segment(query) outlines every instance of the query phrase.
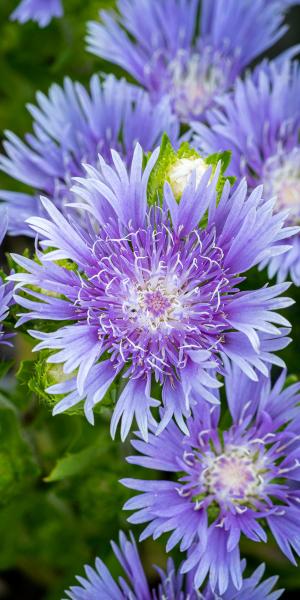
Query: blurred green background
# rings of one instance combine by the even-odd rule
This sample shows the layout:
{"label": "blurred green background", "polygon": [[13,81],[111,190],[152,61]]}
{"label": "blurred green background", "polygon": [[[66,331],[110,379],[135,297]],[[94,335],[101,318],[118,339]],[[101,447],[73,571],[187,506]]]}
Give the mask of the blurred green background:
{"label": "blurred green background", "polygon": [[[14,381],[8,360],[0,369],[0,554],[0,600],[61,600],[64,589],[74,583],[74,575],[82,572],[82,564],[93,562],[96,555],[100,555],[115,572],[120,572],[110,551],[109,540],[117,537],[119,528],[127,530],[126,515],[120,510],[129,493],[118,483],[119,477],[137,475],[137,469],[127,465],[124,458],[129,452],[129,447],[109,439],[109,410],[104,408],[98,416],[93,429],[81,415],[62,415],[53,419],[49,405],[37,391],[40,367],[35,365],[29,341],[23,334],[18,334],[16,342],[18,381]],[[0,6],[0,140],[4,129],[10,129],[20,135],[31,129],[31,119],[25,108],[25,103],[34,101],[36,90],[47,91],[53,81],[61,83],[65,75],[86,83],[94,71],[112,71],[111,66],[84,52],[85,21],[97,17],[98,8],[113,6],[112,0],[64,0],[65,18],[53,21],[47,28],[42,30],[32,22],[23,26],[9,21],[9,16],[18,0],[2,0]],[[281,578],[280,585],[287,588],[284,598],[297,598],[300,587],[300,570],[289,565],[272,542],[267,545],[246,542],[243,548],[250,570],[262,561],[266,561],[269,574],[278,573]],[[292,287],[291,293],[298,304],[285,313],[293,324],[293,343],[283,354],[291,374],[300,375],[299,357],[300,337],[299,308],[299,291]],[[164,540],[157,542],[148,541],[141,546],[143,559],[150,577],[155,578],[151,563],[165,565]],[[290,31],[269,55],[273,55],[298,42],[300,37],[300,7],[289,12]],[[250,273],[249,287],[256,287],[266,280],[265,274]],[[23,240],[11,239],[6,242],[5,250],[14,250],[29,244]],[[0,188],[16,188],[16,184],[0,173]],[[133,528],[137,538],[139,528]],[[9,374],[3,373],[6,366]]]}

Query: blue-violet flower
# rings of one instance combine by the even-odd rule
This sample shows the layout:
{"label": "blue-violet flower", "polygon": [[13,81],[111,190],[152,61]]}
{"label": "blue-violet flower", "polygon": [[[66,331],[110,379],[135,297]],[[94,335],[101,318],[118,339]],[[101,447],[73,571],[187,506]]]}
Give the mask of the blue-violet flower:
{"label": "blue-violet flower", "polygon": [[[159,149],[154,152],[144,168],[144,157],[141,147],[137,145],[129,169],[116,151],[112,151],[113,167],[100,158],[100,168],[86,167],[88,177],[79,179],[73,190],[81,218],[90,214],[90,221],[84,226],[77,220],[67,220],[49,200],[42,200],[49,219],[38,217],[29,218],[29,225],[42,237],[41,246],[45,251],[36,250],[39,262],[14,254],[14,259],[25,271],[11,276],[23,286],[17,302],[28,310],[20,316],[19,324],[34,320],[45,321],[46,330],[29,332],[40,341],[36,349],[50,349],[49,362],[63,364],[65,373],[74,376],[50,388],[50,393],[66,395],[54,408],[55,414],[65,410],[83,400],[86,417],[93,423],[93,406],[100,402],[113,381],[118,377],[117,401],[111,424],[112,436],[121,419],[121,438],[126,438],[134,416],[139,428],[146,439],[148,423],[152,421],[151,408],[159,405],[161,393],[164,412],[158,433],[173,416],[184,430],[184,420],[201,395],[209,402],[218,402],[213,390],[221,385],[215,375],[215,370],[222,372],[223,358],[227,356],[241,367],[250,378],[257,378],[254,367],[268,376],[267,362],[283,363],[272,353],[288,343],[281,328],[290,324],[276,311],[293,303],[289,298],[277,297],[289,287],[286,283],[251,291],[240,291],[239,286],[243,279],[240,275],[271,254],[284,249],[275,243],[289,234],[290,228],[282,228],[283,216],[279,213],[273,215],[273,201],[263,202],[261,187],[254,190],[248,198],[245,180],[232,192],[229,181],[225,181],[222,193],[219,188],[221,165],[208,167],[198,183],[195,167],[180,197],[174,197],[174,166],[171,184],[166,180],[161,196],[157,194],[156,203],[149,205],[149,191],[155,179]],[[56,330],[49,332],[46,325],[49,320],[56,322]]]}
{"label": "blue-violet flower", "polygon": [[93,53],[120,66],[149,91],[155,103],[163,96],[167,96],[174,111],[183,123],[193,119],[201,120],[216,97],[232,86],[237,76],[256,58],[276,42],[286,32],[286,27],[283,23],[284,13],[288,6],[298,2],[272,0],[204,0],[118,0],[117,4],[118,12],[100,11],[101,23],[90,22],[88,26],[88,49]]}
{"label": "blue-violet flower", "polygon": [[[132,535],[128,538],[121,532],[119,538],[119,546],[112,541],[113,551],[126,576],[126,580],[122,577],[116,582],[104,563],[97,557],[94,569],[86,564],[85,569],[86,577],[77,577],[79,585],[73,586],[65,592],[69,600],[216,600],[216,596],[209,584],[202,590],[195,590],[192,579],[189,575],[184,577],[176,569],[172,559],[168,559],[166,573],[161,568],[155,567],[160,580],[155,588],[151,588],[148,584],[135,541]],[[276,600],[282,595],[282,590],[272,591],[278,577],[272,577],[260,582],[264,572],[264,566],[262,563],[250,577],[243,579],[242,587],[239,593],[231,584],[222,597],[223,600]],[[245,569],[245,562],[241,567]]]}
{"label": "blue-violet flower", "polygon": [[[243,81],[238,81],[233,92],[226,94],[216,102],[215,108],[207,113],[208,125],[194,123],[195,136],[194,143],[201,151],[208,154],[224,149],[231,150],[233,156],[228,172],[239,178],[245,175],[249,185],[252,189],[260,183],[264,183],[264,195],[266,199],[277,196],[275,210],[288,209],[287,223],[300,224],[300,107],[299,103],[300,87],[300,70],[298,62],[288,61],[279,64],[275,61],[260,66]],[[262,265],[268,263],[270,278],[277,274],[278,281],[284,281],[290,275],[296,285],[300,285],[300,234],[290,239],[291,249],[285,254],[272,257]]]}
{"label": "blue-violet flower", "polygon": [[162,134],[166,132],[175,145],[178,137],[178,125],[167,104],[163,99],[156,108],[151,105],[148,94],[123,80],[119,81],[111,74],[102,81],[96,75],[91,78],[89,93],[81,84],[73,82],[67,78],[63,88],[55,84],[51,86],[48,97],[40,91],[37,95],[37,106],[29,105],[28,108],[34,120],[33,133],[26,136],[26,144],[12,132],[6,132],[7,139],[4,143],[6,155],[0,155],[0,168],[11,177],[30,187],[29,194],[12,191],[0,191],[0,199],[5,201],[9,218],[9,231],[12,235],[33,234],[25,222],[28,217],[43,214],[40,195],[46,195],[53,200],[58,208],[63,211],[70,198],[69,188],[73,177],[84,173],[82,162],[96,165],[99,152],[107,161],[111,161],[111,147],[121,153],[126,162],[130,164],[135,143],[139,142],[145,152],[152,151],[160,142]]}
{"label": "blue-violet flower", "polygon": [[37,22],[41,28],[46,27],[53,18],[56,17],[60,18],[63,14],[63,9],[61,0],[21,0],[20,3],[12,14],[10,19],[18,21],[22,24],[30,20]]}
{"label": "blue-violet flower", "polygon": [[136,511],[128,520],[132,523],[149,523],[142,534],[141,540],[152,534],[155,539],[164,533],[170,533],[167,550],[180,543],[180,551],[189,551],[182,568],[183,573],[195,569],[194,579],[195,587],[200,587],[208,573],[211,586],[223,595],[231,579],[236,589],[241,589],[242,577],[240,565],[239,544],[241,534],[256,542],[266,542],[268,525],[281,551],[296,565],[293,553],[300,554],[300,423],[299,415],[300,382],[286,387],[284,370],[272,389],[270,379],[260,375],[258,382],[253,382],[235,366],[228,366],[225,381],[231,424],[226,430],[220,425],[225,414],[219,408],[200,401],[194,408],[192,417],[187,421],[188,435],[184,434],[172,421],[159,437],[151,433],[147,444],[139,439],[131,442],[139,454],[127,459],[133,464],[165,472],[167,476],[166,480],[148,480],[124,479],[123,484],[142,493],[127,501],[124,508]]}

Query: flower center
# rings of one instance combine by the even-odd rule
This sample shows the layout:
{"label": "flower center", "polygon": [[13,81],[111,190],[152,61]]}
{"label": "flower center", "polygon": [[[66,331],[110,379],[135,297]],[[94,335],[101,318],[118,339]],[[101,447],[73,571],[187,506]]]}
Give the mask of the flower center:
{"label": "flower center", "polygon": [[201,482],[208,494],[214,495],[217,502],[220,501],[229,501],[235,503],[246,502],[259,495],[261,489],[264,484],[262,474],[265,470],[263,458],[256,455],[247,448],[237,448],[233,447],[218,456],[208,457],[206,461],[207,465],[201,475]]}
{"label": "flower center", "polygon": [[200,52],[189,57],[187,51],[181,51],[168,67],[171,80],[171,85],[170,94],[175,112],[183,121],[187,121],[191,118],[199,118],[211,102],[216,93],[225,90],[227,79],[227,64],[221,64],[220,56],[215,55],[211,48],[205,48]]}
{"label": "flower center", "polygon": [[154,280],[146,282],[143,285],[139,284],[131,286],[129,291],[129,295],[123,305],[123,310],[132,322],[138,327],[150,331],[155,332],[159,330],[169,333],[172,327],[178,324],[183,314],[179,297],[180,294],[175,282],[159,278],[157,281],[154,277]]}
{"label": "flower center", "polygon": [[144,297],[144,301],[148,311],[155,317],[164,316],[167,310],[167,309],[171,307],[171,303],[169,299],[162,294],[160,290],[152,292],[146,292]]}
{"label": "flower center", "polygon": [[277,210],[288,209],[289,213],[288,220],[293,223],[299,223],[300,219],[300,148],[295,148],[291,153],[286,156],[280,155],[272,157],[266,162],[264,173],[264,185],[266,196],[270,198],[273,194],[277,196]]}
{"label": "flower center", "polygon": [[187,185],[192,174],[195,170],[196,178],[196,186],[199,186],[200,181],[208,167],[208,166],[202,158],[182,158],[177,160],[175,164],[171,168],[169,172],[169,178],[172,189],[174,194],[176,198],[180,198],[184,190]]}
{"label": "flower center", "polygon": [[[93,274],[88,283],[84,282],[80,294],[80,304],[87,308],[89,317],[99,328],[99,336],[105,347],[113,347],[112,356],[120,366],[129,363],[133,373],[144,371],[153,372],[163,382],[166,376],[175,375],[187,365],[191,351],[207,349],[218,352],[223,332],[228,330],[226,315],[226,299],[232,285],[223,268],[223,251],[215,244],[215,232],[192,232],[183,240],[173,232],[168,220],[164,224],[158,223],[153,232],[153,225],[132,234],[125,240],[103,240],[102,244],[95,244],[95,253],[97,273]],[[161,219],[161,210],[156,218]]]}

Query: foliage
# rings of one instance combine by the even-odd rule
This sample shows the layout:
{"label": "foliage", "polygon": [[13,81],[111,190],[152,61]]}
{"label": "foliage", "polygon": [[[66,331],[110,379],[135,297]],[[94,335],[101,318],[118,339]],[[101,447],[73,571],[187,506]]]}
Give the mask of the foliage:
{"label": "foliage", "polygon": [[49,407],[38,399],[33,390],[33,374],[37,368],[35,361],[25,361],[19,369],[17,385],[13,388],[10,376],[2,380],[3,389],[0,396],[0,504],[0,534],[5,543],[0,546],[0,570],[19,568],[35,583],[45,588],[45,598],[54,600],[73,579],[75,570],[80,571],[84,562],[91,562],[99,551],[105,557],[109,552],[110,537],[116,537],[119,529],[125,527],[125,517],[120,509],[129,494],[117,481],[125,474],[132,476],[133,468],[125,463],[126,450],[122,444],[111,440],[105,411],[98,417],[94,428],[87,424],[85,418],[79,415],[66,415],[52,419]]}

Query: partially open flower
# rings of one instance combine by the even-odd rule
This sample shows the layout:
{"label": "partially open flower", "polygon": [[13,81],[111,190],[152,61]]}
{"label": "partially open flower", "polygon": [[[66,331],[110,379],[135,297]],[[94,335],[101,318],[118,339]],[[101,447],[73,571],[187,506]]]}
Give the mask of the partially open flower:
{"label": "partially open flower", "polygon": [[[176,569],[172,559],[168,559],[166,571],[158,567],[154,567],[159,578],[157,585],[152,587],[148,584],[135,541],[132,535],[128,538],[121,532],[119,538],[119,545],[112,542],[113,551],[122,568],[126,578],[120,577],[117,583],[101,559],[97,558],[95,564],[95,568],[85,565],[86,577],[77,577],[79,585],[73,586],[65,592],[68,598],[72,600],[216,600],[216,596],[210,585],[203,586],[201,590],[195,589],[191,575],[183,576]],[[243,579],[241,590],[237,591],[232,584],[221,598],[225,600],[277,600],[281,595],[283,590],[272,591],[278,577],[274,577],[261,581],[264,571],[264,565],[260,565],[250,577]],[[242,565],[242,571],[245,567],[245,560]]]}

